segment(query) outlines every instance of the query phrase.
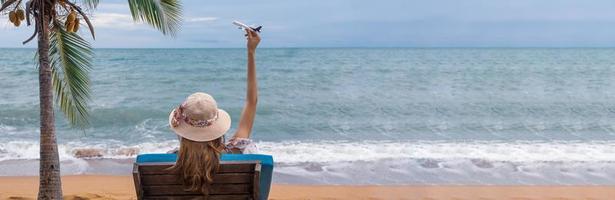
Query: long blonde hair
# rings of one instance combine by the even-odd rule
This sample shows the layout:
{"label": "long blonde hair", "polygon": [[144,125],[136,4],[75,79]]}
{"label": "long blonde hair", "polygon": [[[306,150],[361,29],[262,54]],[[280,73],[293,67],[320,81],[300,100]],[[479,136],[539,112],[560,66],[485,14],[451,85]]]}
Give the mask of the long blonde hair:
{"label": "long blonde hair", "polygon": [[207,195],[208,193],[208,187],[213,181],[213,177],[219,167],[219,162],[220,156],[224,147],[223,142],[223,137],[210,141],[201,142],[193,141],[183,138],[180,139],[180,148],[178,154],[178,158],[175,165],[168,170],[170,170],[180,175],[183,181],[184,186],[187,191],[199,191]]}

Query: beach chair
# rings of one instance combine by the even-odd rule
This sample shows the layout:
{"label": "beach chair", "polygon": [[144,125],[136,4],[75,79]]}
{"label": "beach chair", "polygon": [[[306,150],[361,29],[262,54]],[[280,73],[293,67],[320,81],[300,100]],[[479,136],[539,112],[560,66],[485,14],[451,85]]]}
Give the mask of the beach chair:
{"label": "beach chair", "polygon": [[221,165],[219,170],[214,177],[214,180],[209,190],[210,194],[206,196],[199,192],[193,192],[185,191],[181,179],[179,175],[170,173],[167,169],[173,165],[177,158],[176,154],[144,154],[138,156],[133,169],[133,178],[138,199],[150,200],[151,199],[174,199],[178,200],[191,199],[210,199],[208,200],[221,199],[227,200],[236,199],[246,199],[263,200],[267,199],[271,183],[273,167],[273,161],[272,157],[268,155],[248,154],[223,154],[221,158]]}

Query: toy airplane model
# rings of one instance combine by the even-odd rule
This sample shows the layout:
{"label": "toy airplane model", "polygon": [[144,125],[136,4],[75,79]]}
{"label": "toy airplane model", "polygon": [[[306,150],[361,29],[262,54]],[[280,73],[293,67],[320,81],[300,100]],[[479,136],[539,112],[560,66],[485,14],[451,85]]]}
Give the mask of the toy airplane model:
{"label": "toy airplane model", "polygon": [[260,33],[262,26],[255,27],[251,27],[247,25],[244,24],[244,23],[237,21],[233,21],[233,24],[239,26],[240,29],[250,29],[252,30]]}

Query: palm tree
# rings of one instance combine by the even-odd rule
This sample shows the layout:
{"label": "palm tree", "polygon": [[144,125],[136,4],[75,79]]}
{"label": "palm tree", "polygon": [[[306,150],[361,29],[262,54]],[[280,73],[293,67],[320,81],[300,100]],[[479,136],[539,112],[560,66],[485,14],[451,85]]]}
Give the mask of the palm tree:
{"label": "palm tree", "polygon": [[[94,29],[89,17],[98,5],[99,0],[0,0],[0,14],[9,14],[9,20],[16,26],[20,26],[24,20],[27,26],[34,25],[34,34],[22,43],[27,43],[36,37],[38,41],[38,58],[40,105],[40,176],[38,199],[62,199],[59,158],[55,131],[53,101],[55,94],[55,101],[70,123],[74,126],[84,127],[89,124],[87,104],[90,96],[90,86],[89,71],[92,67],[93,51],[89,43],[80,36],[77,32],[81,23],[85,22],[93,38],[95,38]],[[180,28],[181,18],[181,6],[178,0],[127,0],[133,19],[137,22],[144,22],[159,30],[164,34],[174,36]]]}

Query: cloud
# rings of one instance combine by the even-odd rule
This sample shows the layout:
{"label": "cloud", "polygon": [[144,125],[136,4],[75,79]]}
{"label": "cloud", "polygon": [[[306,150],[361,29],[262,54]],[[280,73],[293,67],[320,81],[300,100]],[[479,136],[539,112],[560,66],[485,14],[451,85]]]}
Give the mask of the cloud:
{"label": "cloud", "polygon": [[185,20],[188,22],[209,22],[218,20],[218,18],[216,17],[190,17]]}
{"label": "cloud", "polygon": [[122,30],[132,30],[137,29],[141,27],[141,23],[135,22],[131,15],[118,13],[96,13],[92,20],[93,25],[97,28],[119,29]]}
{"label": "cloud", "polygon": [[[180,33],[175,39],[169,39],[147,24],[133,22],[129,6],[125,0],[103,0],[92,14],[92,19],[96,30],[99,46],[114,47],[245,47],[242,33],[231,24],[231,20],[238,19],[250,24],[263,25],[263,47],[337,47],[360,46],[418,46],[422,47],[445,46],[567,46],[615,46],[615,26],[610,25],[615,21],[615,0],[541,0],[466,0],[462,3],[458,0],[386,0],[380,1],[354,0],[276,1],[272,0],[258,1],[242,1],[241,5],[234,1],[200,1],[194,0],[182,1],[184,18]],[[25,28],[23,24],[18,29],[9,23],[5,15],[0,15],[0,47],[21,47],[21,41],[31,33],[33,26]],[[192,41],[203,38],[208,40]]]}
{"label": "cloud", "polygon": [[[92,20],[93,25],[97,28],[115,29],[124,30],[133,30],[137,29],[144,28],[143,23],[134,21],[131,15],[127,14],[119,13],[96,13]],[[219,19],[216,17],[188,17],[184,20],[187,22],[197,23],[204,22],[213,22]]]}
{"label": "cloud", "polygon": [[98,5],[97,10],[100,11],[102,11],[101,10],[106,12],[110,11],[117,12],[125,12],[129,11],[129,7],[128,3],[116,3],[100,2]]}

